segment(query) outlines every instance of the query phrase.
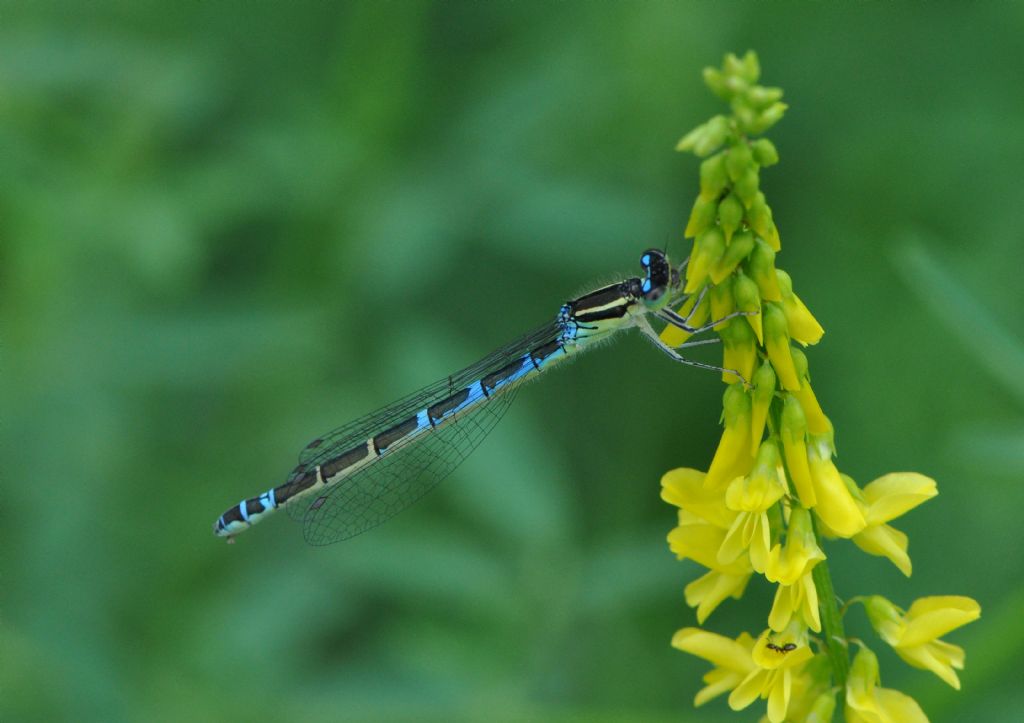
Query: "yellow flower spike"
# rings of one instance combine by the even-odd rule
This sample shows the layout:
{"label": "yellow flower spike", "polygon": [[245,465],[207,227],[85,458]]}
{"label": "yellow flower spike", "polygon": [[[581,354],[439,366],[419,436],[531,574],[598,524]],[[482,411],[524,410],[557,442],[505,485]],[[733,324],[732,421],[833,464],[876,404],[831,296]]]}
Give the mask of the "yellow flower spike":
{"label": "yellow flower spike", "polygon": [[736,477],[746,474],[752,468],[754,458],[749,449],[751,402],[750,397],[742,385],[728,385],[723,398],[724,431],[704,481],[705,486],[712,489],[721,489]]}
{"label": "yellow flower spike", "polygon": [[762,300],[769,301],[782,302],[782,297],[775,269],[775,251],[762,237],[756,237],[754,245],[746,265],[748,273],[758,285]]}
{"label": "yellow flower spike", "polygon": [[[699,294],[689,296],[689,297],[676,312],[685,319],[693,311],[692,315],[689,320],[689,324],[697,329],[707,321],[710,311],[710,301],[706,293],[700,304],[694,311],[694,306],[698,300]],[[672,347],[677,347],[685,342],[692,334],[674,325],[668,324],[660,335],[661,340]]]}
{"label": "yellow flower spike", "polygon": [[[751,380],[758,357],[756,339],[754,333],[743,317],[737,317],[732,319],[721,329],[720,334],[723,344],[723,368],[736,371],[746,380]],[[730,372],[722,372],[722,380],[729,385],[740,381],[736,375]]]}
{"label": "yellow flower spike", "polygon": [[749,634],[743,633],[734,640],[696,628],[685,628],[676,632],[672,640],[673,647],[711,662],[715,667],[702,678],[707,686],[697,693],[694,702],[695,706],[700,706],[718,696],[732,690],[744,680],[748,674],[757,668],[751,656],[755,641]]}
{"label": "yellow flower spike", "polygon": [[803,575],[810,573],[814,566],[826,557],[816,542],[809,511],[800,507],[794,507],[791,512],[786,534],[786,545],[776,544],[770,551],[765,576],[770,582],[793,586]]}
{"label": "yellow flower spike", "polygon": [[928,723],[928,719],[918,705],[913,699],[898,691],[879,687],[879,674],[877,657],[867,647],[862,647],[853,660],[847,681],[845,715],[846,723]]}
{"label": "yellow flower spike", "polygon": [[806,444],[807,422],[802,408],[796,397],[787,393],[782,411],[780,435],[790,478],[802,505],[807,508],[811,508],[818,504],[809,467]]}
{"label": "yellow flower spike", "polygon": [[745,551],[749,551],[750,562],[755,572],[764,573],[768,560],[771,538],[770,523],[767,510],[779,500],[786,491],[781,474],[780,457],[776,443],[770,439],[764,441],[760,446],[755,464],[749,475],[735,478],[726,489],[726,503],[729,508],[739,512],[726,535],[718,552],[717,558],[720,564],[726,564],[739,558]]}
{"label": "yellow flower spike", "polygon": [[862,492],[863,500],[863,511],[868,526],[851,539],[858,547],[869,554],[888,558],[904,574],[909,577],[912,571],[912,564],[907,552],[908,540],[906,535],[886,523],[930,499],[938,494],[934,480],[916,473],[891,473],[880,478],[867,485]]}
{"label": "yellow flower spike", "polygon": [[751,431],[751,454],[755,454],[762,440],[771,402],[774,396],[776,385],[776,374],[770,363],[764,361],[753,375],[752,382],[753,389],[752,398]]}
{"label": "yellow flower spike", "polygon": [[813,581],[811,571],[803,575],[792,585],[778,585],[768,620],[771,629],[779,631],[784,630],[794,620],[798,620],[808,627],[816,632],[821,632],[821,625],[817,589]]}
{"label": "yellow flower spike", "polygon": [[815,513],[837,536],[849,538],[862,531],[867,524],[862,513],[831,459],[832,453],[831,441],[827,435],[811,435],[808,440],[807,450],[808,462],[816,499]]}
{"label": "yellow flower spike", "polygon": [[721,259],[711,271],[711,278],[715,283],[729,276],[737,267],[743,261],[749,256],[754,247],[754,235],[748,230],[742,230],[734,234]]}
{"label": "yellow flower spike", "polygon": [[791,391],[800,390],[800,382],[794,365],[789,338],[787,322],[784,313],[777,303],[765,303],[762,308],[766,351],[782,385],[786,389]]}
{"label": "yellow flower spike", "polygon": [[872,596],[863,601],[872,625],[879,634],[905,662],[914,667],[931,671],[953,688],[960,690],[959,679],[954,669],[964,669],[965,652],[962,648],[938,639],[947,633],[980,618],[980,606],[974,599],[961,596],[937,596],[921,598],[915,601],[904,616],[894,604],[880,596]]}
{"label": "yellow flower spike", "polygon": [[[729,707],[736,711],[743,710],[759,698],[768,699],[767,713],[770,723],[781,723],[785,720],[790,701],[793,672],[812,658],[814,654],[806,645],[802,645],[793,650],[781,654],[766,648],[772,630],[765,630],[753,646],[752,658],[757,667],[753,670],[734,688],[729,697]],[[759,661],[772,666],[763,668]]]}
{"label": "yellow flower spike", "polygon": [[694,248],[686,272],[687,281],[684,290],[688,294],[692,294],[699,290],[707,279],[711,268],[719,261],[725,251],[725,240],[721,230],[716,226],[707,229],[694,240]]}
{"label": "yellow flower spike", "polygon": [[[723,319],[735,310],[735,304],[732,289],[731,279],[727,279],[722,283],[711,287],[709,294],[711,302],[711,320],[717,320]],[[715,329],[719,330],[723,328],[723,324],[716,324]]]}
{"label": "yellow flower spike", "polygon": [[733,291],[736,307],[739,311],[754,312],[744,317],[755,334],[759,344],[763,345],[763,331],[760,294],[756,282],[741,272],[736,275],[733,284]]}
{"label": "yellow flower spike", "polygon": [[812,389],[808,372],[808,364],[806,356],[799,348],[791,348],[791,355],[801,383],[800,389],[793,392],[799,401],[806,417],[807,421],[808,432],[812,434],[832,434],[832,425],[823,411]]}
{"label": "yellow flower spike", "polygon": [[776,269],[777,278],[782,295],[782,304],[787,320],[791,338],[797,341],[804,346],[815,344],[823,337],[824,330],[808,309],[792,290],[792,281],[788,274],[780,269]]}
{"label": "yellow flower spike", "polygon": [[718,209],[718,204],[715,198],[706,198],[699,195],[694,203],[684,234],[685,238],[694,238],[707,229],[714,225],[717,217]]}

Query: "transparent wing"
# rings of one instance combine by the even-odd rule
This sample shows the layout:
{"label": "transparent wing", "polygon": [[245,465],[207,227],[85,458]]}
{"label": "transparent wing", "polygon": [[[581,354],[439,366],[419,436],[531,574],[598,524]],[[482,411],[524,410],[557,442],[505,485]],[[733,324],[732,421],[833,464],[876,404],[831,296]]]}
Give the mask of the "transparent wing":
{"label": "transparent wing", "polygon": [[422,437],[393,450],[373,464],[344,479],[308,504],[303,520],[304,536],[310,545],[324,545],[353,537],[378,525],[410,506],[430,491],[468,456],[502,417],[517,394],[518,388],[512,387]]}
{"label": "transparent wing", "polygon": [[[318,497],[302,497],[284,505],[290,517],[304,522],[306,538],[313,544],[323,544],[347,538],[378,524],[411,504],[440,481],[474,448],[500,417],[515,395],[516,386],[491,397],[433,431],[409,440],[409,445],[393,445],[387,454],[327,490]],[[561,323],[553,321],[494,352],[475,364],[408,395],[391,404],[313,440],[300,452],[299,463],[286,479],[289,483],[315,473],[316,467],[439,401],[443,400],[528,352],[559,337],[563,330]],[[355,533],[329,532],[343,523],[329,520],[358,517],[361,504],[366,514],[381,518],[372,524],[364,524]],[[409,480],[405,486],[392,482],[387,475],[400,473]],[[385,503],[396,509],[381,517],[379,511]],[[340,489],[352,488],[352,499],[340,495]],[[373,488],[377,481],[387,484],[376,492]],[[418,446],[424,449],[414,454],[409,452]],[[422,490],[410,497],[415,489]],[[471,401],[481,401],[474,396]]]}

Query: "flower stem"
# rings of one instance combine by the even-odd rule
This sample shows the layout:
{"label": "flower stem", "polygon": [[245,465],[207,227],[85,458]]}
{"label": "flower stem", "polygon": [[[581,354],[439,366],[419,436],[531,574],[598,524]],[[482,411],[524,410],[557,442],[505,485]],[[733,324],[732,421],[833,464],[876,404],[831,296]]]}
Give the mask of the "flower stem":
{"label": "flower stem", "polygon": [[[846,638],[840,613],[826,560],[822,560],[813,568],[812,578],[816,588],[826,650],[832,666],[835,685],[844,688],[849,670],[849,661]],[[815,537],[819,547],[822,547],[822,541],[816,525],[812,521]]]}

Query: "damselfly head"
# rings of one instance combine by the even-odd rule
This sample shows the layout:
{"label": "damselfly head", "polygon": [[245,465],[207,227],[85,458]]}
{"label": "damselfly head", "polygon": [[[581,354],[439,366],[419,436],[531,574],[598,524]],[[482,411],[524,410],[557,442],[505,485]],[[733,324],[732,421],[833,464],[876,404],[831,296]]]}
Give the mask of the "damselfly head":
{"label": "damselfly head", "polygon": [[[641,255],[640,264],[644,271],[644,276],[641,281],[641,290],[645,304],[649,307],[661,307],[669,300],[666,294],[674,280],[677,284],[678,279],[665,253],[658,249],[649,249]],[[676,279],[672,279],[675,274]]]}

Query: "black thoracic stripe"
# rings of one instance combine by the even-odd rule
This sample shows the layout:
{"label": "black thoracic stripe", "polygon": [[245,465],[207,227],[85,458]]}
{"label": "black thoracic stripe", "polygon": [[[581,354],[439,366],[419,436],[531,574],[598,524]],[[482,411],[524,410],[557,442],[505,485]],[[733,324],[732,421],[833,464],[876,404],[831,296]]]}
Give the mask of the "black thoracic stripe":
{"label": "black thoracic stripe", "polygon": [[428,415],[432,423],[440,421],[447,413],[463,404],[469,398],[470,390],[467,388],[433,405],[428,408]]}
{"label": "black thoracic stripe", "polygon": [[340,455],[329,460],[321,466],[321,476],[325,481],[363,459],[367,456],[368,452],[365,442],[355,448],[351,449]]}
{"label": "black thoracic stripe", "polygon": [[598,311],[578,313],[573,317],[576,322],[583,323],[623,317],[626,313],[628,305],[624,300],[619,305],[597,310]]}
{"label": "black thoracic stripe", "polygon": [[536,364],[540,364],[546,359],[561,349],[562,345],[560,341],[556,340],[542,346],[530,352],[530,354]]}
{"label": "black thoracic stripe", "polygon": [[403,438],[416,429],[418,425],[417,416],[414,416],[392,427],[377,435],[373,439],[374,445],[378,455],[383,454],[387,448],[397,441]]}
{"label": "black thoracic stripe", "polygon": [[623,283],[617,283],[597,290],[576,299],[569,304],[574,312],[581,313],[586,313],[588,308],[600,307],[624,299],[623,287]]}
{"label": "black thoracic stripe", "polygon": [[494,391],[500,382],[512,376],[520,370],[525,362],[525,358],[519,358],[493,373],[484,377],[482,380],[483,386]]}

